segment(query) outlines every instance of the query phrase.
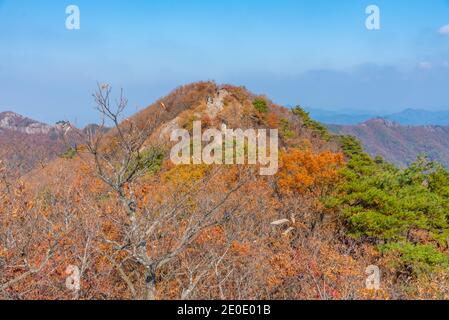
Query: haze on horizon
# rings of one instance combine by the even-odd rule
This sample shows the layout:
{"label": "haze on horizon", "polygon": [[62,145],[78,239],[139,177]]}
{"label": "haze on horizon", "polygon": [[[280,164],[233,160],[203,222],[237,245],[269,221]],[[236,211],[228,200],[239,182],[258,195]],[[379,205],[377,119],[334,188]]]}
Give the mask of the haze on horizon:
{"label": "haze on horizon", "polygon": [[[123,1],[52,0],[30,1],[0,0],[0,111],[10,110],[50,124],[63,119],[82,125],[97,120],[91,96],[97,82],[108,82],[116,88],[123,87],[130,102],[128,113],[133,113],[182,84],[203,80],[211,80],[245,86],[253,92],[265,94],[277,102],[286,105],[300,104],[307,107],[334,110],[351,110],[383,114],[410,108],[433,110],[449,109],[449,0],[418,1],[358,0],[334,1],[330,0],[305,1],[291,0],[272,1],[238,0],[216,1],[193,0]],[[76,4],[81,10],[81,30],[68,31],[65,27],[65,9],[70,4]],[[381,30],[367,31],[365,8],[371,4],[378,5],[381,15]]]}

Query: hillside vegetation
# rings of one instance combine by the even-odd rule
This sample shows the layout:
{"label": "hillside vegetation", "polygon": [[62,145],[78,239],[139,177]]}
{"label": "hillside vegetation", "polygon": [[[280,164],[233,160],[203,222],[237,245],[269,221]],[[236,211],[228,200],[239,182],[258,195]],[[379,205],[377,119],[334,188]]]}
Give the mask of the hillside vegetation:
{"label": "hillside vegetation", "polygon": [[[118,98],[115,106],[110,87],[99,87],[95,98],[99,111],[117,126],[108,132],[98,130],[69,157],[60,158],[16,181],[3,179],[0,184],[0,297],[7,299],[372,299],[448,298],[449,175],[441,166],[422,158],[406,169],[400,169],[379,158],[372,159],[354,138],[334,136],[299,107],[290,110],[277,105],[264,96],[255,95],[240,87],[203,82],[181,87],[134,116],[122,122],[120,115],[126,106],[126,98]],[[191,129],[194,120],[201,120],[204,128],[220,128],[224,122],[230,128],[278,128],[280,133],[280,168],[275,176],[261,177],[256,165],[173,165],[169,159],[171,131],[177,128]],[[382,270],[381,289],[372,291],[366,288],[366,268],[375,264]],[[74,266],[80,269],[80,290],[70,290],[64,285]]]}
{"label": "hillside vegetation", "polygon": [[12,112],[0,112],[0,159],[7,170],[9,177],[13,179],[23,175],[38,167],[42,168],[49,162],[62,155],[67,156],[66,152],[83,141],[83,133],[66,122],[61,121],[55,126],[50,126],[22,116]]}
{"label": "hillside vegetation", "polygon": [[431,160],[440,162],[447,170],[449,167],[449,126],[409,126],[403,125],[387,120],[379,118],[380,119],[374,119],[358,125],[346,126],[328,125],[329,129],[336,134],[351,135],[357,137],[362,142],[368,153],[374,157],[381,156],[388,161],[404,168],[414,162],[418,156],[426,156]]}

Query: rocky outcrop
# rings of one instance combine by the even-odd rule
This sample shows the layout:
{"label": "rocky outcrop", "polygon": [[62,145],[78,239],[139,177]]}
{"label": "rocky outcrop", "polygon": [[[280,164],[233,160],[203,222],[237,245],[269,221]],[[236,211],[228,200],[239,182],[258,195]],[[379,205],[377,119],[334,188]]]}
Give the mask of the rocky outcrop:
{"label": "rocky outcrop", "polygon": [[5,129],[27,134],[46,134],[50,133],[53,129],[53,127],[36,121],[25,117],[16,113],[7,111],[9,112],[4,112],[0,113],[0,129]]}
{"label": "rocky outcrop", "polygon": [[215,118],[219,112],[223,110],[224,106],[224,100],[229,94],[226,90],[222,89],[220,91],[219,89],[215,97],[210,97],[208,98],[207,107],[207,113],[211,118]]}

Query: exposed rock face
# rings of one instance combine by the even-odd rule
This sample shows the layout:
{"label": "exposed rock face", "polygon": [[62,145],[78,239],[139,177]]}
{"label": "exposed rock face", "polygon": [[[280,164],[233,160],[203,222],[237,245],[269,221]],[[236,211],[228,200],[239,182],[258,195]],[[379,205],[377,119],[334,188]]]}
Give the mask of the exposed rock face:
{"label": "exposed rock face", "polygon": [[222,89],[217,92],[217,93],[215,97],[209,97],[207,104],[207,112],[210,117],[213,118],[224,108],[224,100],[229,94],[226,90]]}
{"label": "exposed rock face", "polygon": [[381,118],[376,118],[364,122],[359,126],[364,127],[369,127],[375,125],[382,126],[390,128],[398,127],[402,126],[398,123],[387,119]]}
{"label": "exposed rock face", "polygon": [[[222,89],[217,90],[215,96],[208,96],[207,103],[206,114],[212,119],[216,118],[219,113],[224,109],[224,100],[229,94],[228,90]],[[164,139],[169,140],[170,136],[173,131],[181,128],[180,123],[182,122],[180,116],[178,116],[171,121],[167,121],[159,130],[159,139]],[[195,116],[199,119],[204,115],[200,112],[195,112]],[[161,103],[161,107],[166,108],[165,104]]]}
{"label": "exposed rock face", "polygon": [[176,118],[161,127],[163,128],[160,129],[160,133],[159,135],[160,139],[170,139],[171,133],[175,130],[180,129],[179,122],[179,118]]}
{"label": "exposed rock face", "polygon": [[27,134],[48,134],[54,128],[50,126],[25,117],[20,115],[13,112],[2,112],[0,115],[0,130],[5,129]]}

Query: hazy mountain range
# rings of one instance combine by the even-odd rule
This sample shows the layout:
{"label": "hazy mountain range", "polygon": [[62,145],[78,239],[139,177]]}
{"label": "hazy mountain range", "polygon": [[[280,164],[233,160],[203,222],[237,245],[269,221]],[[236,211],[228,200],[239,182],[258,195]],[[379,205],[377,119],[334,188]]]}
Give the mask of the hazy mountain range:
{"label": "hazy mountain range", "polygon": [[[402,166],[412,163],[419,155],[423,154],[449,168],[449,111],[442,111],[436,112],[412,109],[407,109],[402,112],[381,117],[372,114],[352,113],[341,113],[316,109],[306,109],[310,114],[312,118],[327,125],[333,134],[354,136],[362,142],[367,152],[374,156],[380,155],[389,162]],[[81,142],[86,130],[96,130],[95,125],[89,125],[83,129],[78,129],[67,122],[62,121],[53,126],[36,121],[12,112],[1,112],[0,117],[0,156],[18,163],[24,168],[20,171],[26,171],[36,165],[36,161],[51,160],[67,150],[68,144],[74,144]]]}
{"label": "hazy mountain range", "polygon": [[405,166],[415,161],[419,155],[425,155],[432,160],[438,161],[449,169],[449,126],[432,125],[420,126],[402,125],[396,122],[381,118],[376,118],[357,125],[328,125],[328,128],[334,133],[342,135],[351,135],[357,137],[363,144],[367,152],[374,156],[381,156],[389,162],[393,163],[400,166]]}
{"label": "hazy mountain range", "polygon": [[399,113],[385,114],[377,114],[369,112],[365,113],[357,111],[332,111],[320,109],[309,108],[305,108],[310,114],[313,119],[326,124],[349,125],[359,124],[374,118],[381,118],[396,122],[402,125],[411,125],[415,126],[424,125],[449,125],[449,110],[445,111],[429,111],[418,109],[407,109]]}
{"label": "hazy mountain range", "polygon": [[83,141],[84,130],[80,130],[65,121],[61,121],[54,125],[45,124],[18,114],[13,112],[8,111],[6,112],[0,112],[0,160],[5,160],[8,167],[14,172],[20,175],[29,171],[39,165],[43,165],[59,156],[75,145]]}

